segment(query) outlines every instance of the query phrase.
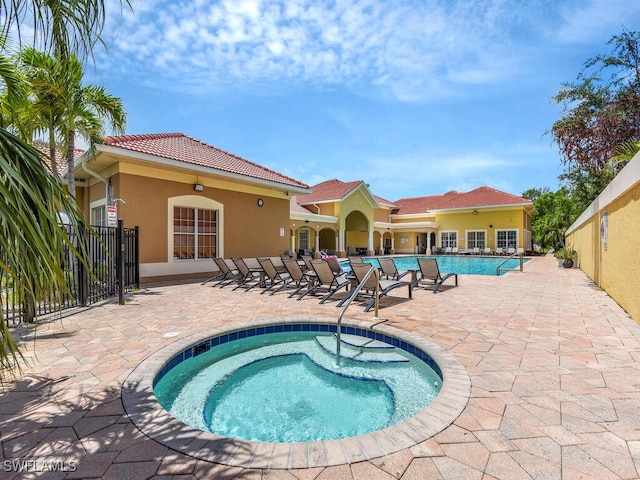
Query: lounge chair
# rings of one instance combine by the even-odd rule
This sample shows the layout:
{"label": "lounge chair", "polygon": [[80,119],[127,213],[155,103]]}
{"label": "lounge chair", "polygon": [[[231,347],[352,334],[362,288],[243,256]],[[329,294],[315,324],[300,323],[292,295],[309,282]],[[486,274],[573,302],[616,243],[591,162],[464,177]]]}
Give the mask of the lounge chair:
{"label": "lounge chair", "polygon": [[323,303],[337,292],[343,288],[347,288],[351,281],[343,274],[338,275],[334,274],[328,263],[322,260],[311,260],[311,266],[316,275],[313,285],[301,295],[297,298],[300,300],[308,294],[314,294],[321,292],[325,292],[325,295],[321,298],[320,303]]}
{"label": "lounge chair", "polygon": [[490,248],[489,247],[485,247],[483,250],[483,255],[491,255],[492,253]]}
{"label": "lounge chair", "polygon": [[334,274],[338,274],[342,273],[342,268],[337,260],[338,259],[334,256],[330,256],[323,258],[323,262],[324,261],[329,264],[329,265],[331,269]]}
{"label": "lounge chair", "polygon": [[212,260],[216,266],[214,272],[213,276],[207,279],[200,284],[204,285],[212,281],[216,281],[224,279],[225,275],[223,271],[220,268],[215,261],[217,259],[213,258],[212,259]]}
{"label": "lounge chair", "polygon": [[495,250],[495,254],[498,255],[502,255],[504,254],[503,249],[502,247],[497,247]]}
{"label": "lounge chair", "polygon": [[309,289],[313,285],[315,274],[311,275],[312,272],[304,272],[297,261],[294,259],[283,259],[283,263],[286,270],[290,277],[290,281],[286,282],[279,286],[276,290],[272,291],[270,295],[272,295],[286,288],[292,288],[294,291],[288,295],[288,299],[292,297],[302,290],[305,286]]}
{"label": "lounge chair", "polygon": [[[376,299],[376,283],[378,287],[377,299],[385,296],[393,289],[404,286],[408,287],[408,298],[412,298],[412,288],[410,283],[397,280],[386,280],[382,279],[378,280],[374,274],[365,280],[364,279],[367,274],[374,266],[370,264],[357,264],[353,266],[353,273],[356,278],[359,285],[363,284],[357,295],[367,298],[369,300],[363,311],[367,312],[375,305]],[[353,293],[338,303],[338,307],[345,303],[353,294]]]}
{"label": "lounge chair", "polygon": [[213,286],[219,286],[221,288],[232,283],[238,279],[239,273],[234,263],[229,264],[225,259],[219,257],[214,259],[215,262],[222,273],[222,275]]}
{"label": "lounge chair", "polygon": [[480,254],[480,250],[479,247],[474,247],[471,252],[471,253],[475,255],[479,255]]}
{"label": "lounge chair", "polygon": [[311,268],[311,263],[313,260],[313,258],[309,255],[302,255],[301,258],[304,261],[305,267],[308,270],[313,271],[312,266]]}
{"label": "lounge chair", "polygon": [[348,256],[349,263],[352,265],[355,264],[362,264],[364,263],[361,256]]}
{"label": "lounge chair", "polygon": [[380,265],[381,273],[381,277],[385,276],[386,279],[399,280],[404,276],[410,273],[409,271],[399,271],[395,262],[393,258],[387,257],[383,257],[378,259]]}
{"label": "lounge chair", "polygon": [[432,258],[418,258],[418,262],[420,270],[420,276],[418,279],[416,287],[421,287],[427,289],[433,289],[434,294],[438,292],[446,280],[450,278],[455,278],[455,286],[458,286],[458,277],[456,273],[449,273],[442,276],[439,270],[437,260]]}
{"label": "lounge chair", "polygon": [[515,248],[511,247],[510,246],[507,250],[507,255],[512,255],[516,253],[516,252]]}
{"label": "lounge chair", "polygon": [[[238,285],[235,286],[233,290],[240,288],[243,288],[247,291],[259,285],[264,285],[264,272],[260,266],[260,269],[252,265],[254,264],[249,259],[237,258],[232,258],[232,260],[238,269],[240,273],[238,276]],[[252,267],[248,267],[248,260]]]}
{"label": "lounge chair", "polygon": [[[285,271],[279,271],[271,258],[259,258],[258,261],[264,272],[266,278],[264,279],[266,288],[260,293],[263,294],[269,291],[275,286],[280,284],[289,282],[291,278],[289,273]],[[268,280],[268,284],[266,283]]]}

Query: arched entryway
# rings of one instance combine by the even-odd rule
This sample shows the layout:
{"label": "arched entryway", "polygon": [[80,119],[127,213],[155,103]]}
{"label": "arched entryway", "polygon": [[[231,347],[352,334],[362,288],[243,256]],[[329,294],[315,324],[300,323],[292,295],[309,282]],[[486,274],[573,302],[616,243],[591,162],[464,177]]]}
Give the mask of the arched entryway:
{"label": "arched entryway", "polygon": [[365,254],[373,248],[371,244],[373,240],[372,233],[370,233],[369,222],[366,216],[361,211],[352,211],[345,219],[345,244],[347,255]]}

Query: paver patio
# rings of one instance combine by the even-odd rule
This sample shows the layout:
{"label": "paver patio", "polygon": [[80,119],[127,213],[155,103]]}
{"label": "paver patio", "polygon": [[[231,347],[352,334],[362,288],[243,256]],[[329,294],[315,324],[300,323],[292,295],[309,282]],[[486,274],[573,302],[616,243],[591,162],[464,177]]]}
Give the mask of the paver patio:
{"label": "paver patio", "polygon": [[354,304],[345,317],[372,323],[383,320],[393,327],[419,335],[450,351],[466,368],[472,383],[471,397],[461,415],[443,431],[416,446],[386,456],[337,466],[280,470],[222,466],[180,454],[143,435],[127,417],[121,401],[121,387],[136,365],[159,349],[187,335],[257,319],[289,319],[310,318],[335,321],[339,312],[331,301],[320,306],[314,297],[298,302],[283,295],[260,295],[260,291],[232,291],[190,283],[149,287],[130,297],[126,306],[110,303],[39,325],[35,339],[31,328],[18,329],[29,364],[17,378],[5,382],[0,397],[0,478],[209,479],[297,479],[301,480],[382,479],[631,479],[640,477],[640,326],[579,270],[559,268],[551,256],[527,262],[524,272],[513,272],[501,277],[460,276],[460,287],[436,294],[416,290],[411,300],[381,309],[379,320]]}

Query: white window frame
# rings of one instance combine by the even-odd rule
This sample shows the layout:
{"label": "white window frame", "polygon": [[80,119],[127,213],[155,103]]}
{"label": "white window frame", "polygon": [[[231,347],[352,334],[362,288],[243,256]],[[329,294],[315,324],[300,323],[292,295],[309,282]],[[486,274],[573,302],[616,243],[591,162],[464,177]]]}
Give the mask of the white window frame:
{"label": "white window frame", "polygon": [[309,250],[310,248],[310,228],[308,227],[303,227],[299,228],[298,233],[299,243],[298,248],[304,250]]}
{"label": "white window frame", "polygon": [[[495,233],[496,237],[496,248],[502,248],[505,250],[509,248],[517,249],[519,244],[519,229],[496,229]],[[510,244],[510,233],[515,233],[515,241],[513,245]],[[505,236],[504,240],[500,241],[500,234],[504,232]]]}
{"label": "white window frame", "polygon": [[208,266],[211,261],[209,258],[194,260],[183,260],[174,258],[174,243],[173,218],[174,206],[183,207],[204,209],[217,211],[217,240],[216,248],[217,256],[224,258],[224,205],[221,203],[206,197],[195,195],[183,195],[185,196],[169,197],[167,204],[167,234],[168,238],[167,245],[167,261],[176,264],[188,264],[194,262],[205,262]]}
{"label": "white window frame", "polygon": [[[209,259],[212,257],[200,257],[199,254],[200,247],[199,242],[201,236],[204,235],[215,237],[214,248],[216,252],[213,257],[217,257],[218,247],[218,235],[219,215],[217,210],[198,207],[188,207],[180,205],[175,205],[172,215],[174,221],[173,226],[173,234],[174,252],[173,261],[195,261]],[[179,258],[175,256],[175,235],[187,235],[193,237],[193,258]],[[175,209],[184,209],[193,211],[193,231],[175,231]],[[214,216],[214,221],[216,229],[214,233],[210,233],[204,234],[198,230],[200,222],[200,215],[204,212],[213,212]]]}
{"label": "white window frame", "polygon": [[[469,249],[478,248],[482,251],[487,245],[487,230],[480,229],[478,230],[466,230],[465,232],[466,244],[466,248]],[[483,237],[481,246],[478,243],[478,237],[477,239],[478,234],[482,234]],[[471,241],[470,235],[474,237]]]}
{"label": "white window frame", "polygon": [[[444,230],[439,232],[440,247],[443,248],[451,247],[452,248],[458,248],[458,230]],[[451,237],[453,237],[453,241],[451,241]],[[447,237],[445,241],[445,236]]]}
{"label": "white window frame", "polygon": [[[90,225],[101,226],[108,226],[107,218],[106,197],[101,199],[97,200],[90,203]],[[102,223],[98,224],[94,216],[97,209],[102,209]]]}

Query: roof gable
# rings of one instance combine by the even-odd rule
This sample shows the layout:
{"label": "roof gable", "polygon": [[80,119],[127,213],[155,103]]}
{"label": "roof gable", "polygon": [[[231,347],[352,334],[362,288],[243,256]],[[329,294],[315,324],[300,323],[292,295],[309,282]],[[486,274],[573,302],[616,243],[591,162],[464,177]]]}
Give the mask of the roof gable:
{"label": "roof gable", "polygon": [[398,215],[407,214],[415,214],[426,213],[437,205],[451,198],[454,198],[461,194],[455,191],[451,191],[444,194],[427,196],[415,197],[400,199],[392,203],[397,207],[393,213]]}
{"label": "roof gable", "polygon": [[130,151],[199,166],[207,167],[224,172],[299,188],[307,189],[308,185],[230,153],[181,133],[166,133],[162,134],[128,135],[104,138],[104,145]]}
{"label": "roof gable", "polygon": [[483,186],[457,196],[448,198],[433,206],[431,210],[437,210],[478,207],[501,206],[523,204],[531,204],[531,200],[488,187]]}
{"label": "roof gable", "polygon": [[311,193],[297,196],[298,203],[303,204],[319,203],[324,202],[339,201],[343,199],[365,182],[361,181],[343,182],[337,179],[332,179],[320,183],[311,187]]}

